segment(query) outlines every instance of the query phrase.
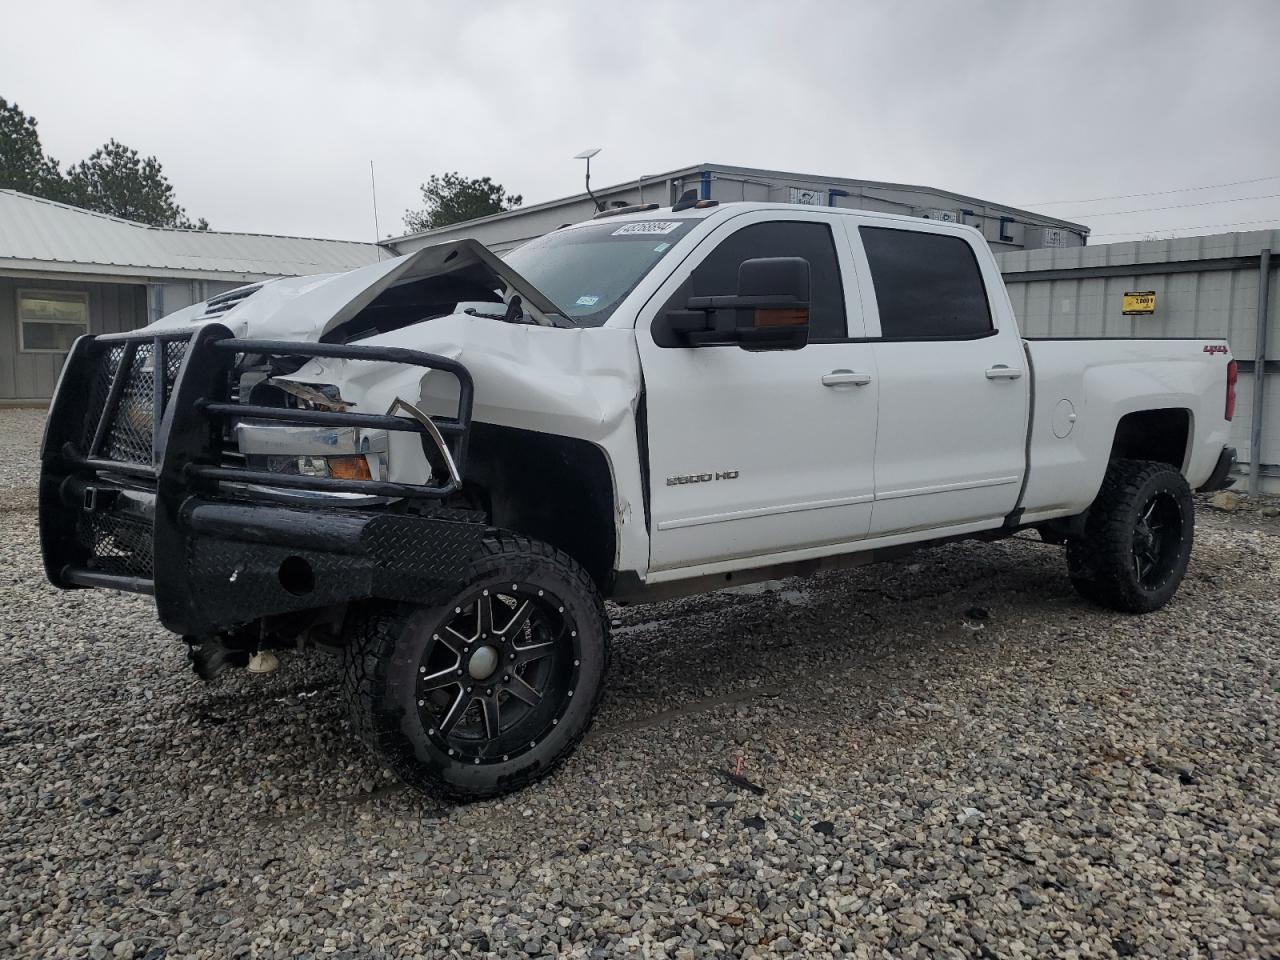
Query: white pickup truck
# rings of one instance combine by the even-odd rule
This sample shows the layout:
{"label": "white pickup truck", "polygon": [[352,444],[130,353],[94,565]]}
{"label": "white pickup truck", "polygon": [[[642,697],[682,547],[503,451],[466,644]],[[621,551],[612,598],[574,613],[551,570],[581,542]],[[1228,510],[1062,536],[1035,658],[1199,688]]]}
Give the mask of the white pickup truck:
{"label": "white pickup truck", "polygon": [[355,730],[411,786],[469,800],[516,789],[553,770],[585,733],[603,692],[610,634],[602,600],[635,602],[894,557],[909,549],[959,538],[991,539],[1029,528],[1066,547],[1069,576],[1087,599],[1127,612],[1153,611],[1172,598],[1188,565],[1193,529],[1192,490],[1228,486],[1236,368],[1224,341],[1155,339],[1029,340],[1020,336],[996,263],[979,233],[964,226],[843,209],[686,201],[670,208],[628,207],[549,233],[500,259],[474,240],[445,243],[343,274],[265,282],[223,294],[129,334],[82,338],[69,357],[49,419],[43,451],[41,515],[46,572],[56,586],[117,588],[153,594],[161,621],[187,641],[199,671],[285,646],[338,647]]}

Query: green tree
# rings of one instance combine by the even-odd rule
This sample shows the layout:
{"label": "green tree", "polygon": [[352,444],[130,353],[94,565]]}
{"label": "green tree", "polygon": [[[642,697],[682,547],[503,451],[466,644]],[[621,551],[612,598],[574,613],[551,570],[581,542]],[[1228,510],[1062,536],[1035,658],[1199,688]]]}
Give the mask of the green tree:
{"label": "green tree", "polygon": [[16,103],[12,104],[0,97],[0,188],[12,189],[36,196],[59,200],[63,197],[65,185],[57,162],[43,151],[35,118],[25,114]]}
{"label": "green tree", "polygon": [[432,175],[425,184],[420,185],[425,208],[418,211],[406,211],[404,219],[406,229],[411,232],[419,232],[478,218],[518,207],[522,202],[522,196],[508,193],[503,185],[496,183],[488,176],[475,179],[463,177],[455,171],[441,175]]}
{"label": "green tree", "polygon": [[187,217],[185,211],[174,199],[174,191],[155,156],[141,157],[138,151],[112,139],[88,158],[67,170],[67,188],[68,202],[88,209],[155,226],[208,229],[207,221],[202,219],[194,223]]}

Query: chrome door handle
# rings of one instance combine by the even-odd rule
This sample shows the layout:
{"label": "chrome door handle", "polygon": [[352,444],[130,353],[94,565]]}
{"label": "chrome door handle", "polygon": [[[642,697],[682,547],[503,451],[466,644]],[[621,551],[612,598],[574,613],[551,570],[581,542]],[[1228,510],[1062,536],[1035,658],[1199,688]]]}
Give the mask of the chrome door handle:
{"label": "chrome door handle", "polygon": [[871,373],[859,372],[846,369],[838,369],[822,376],[821,381],[824,386],[833,387],[845,385],[855,385],[860,386],[869,384],[872,379]]}
{"label": "chrome door handle", "polygon": [[1005,364],[996,364],[985,371],[986,378],[990,380],[1004,379],[1011,380],[1021,379],[1022,373],[1021,369],[1012,368]]}

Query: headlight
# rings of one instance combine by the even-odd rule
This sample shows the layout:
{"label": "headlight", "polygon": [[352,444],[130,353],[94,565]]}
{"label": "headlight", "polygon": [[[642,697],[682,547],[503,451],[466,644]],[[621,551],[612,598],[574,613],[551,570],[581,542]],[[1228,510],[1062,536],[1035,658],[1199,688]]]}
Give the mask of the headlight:
{"label": "headlight", "polygon": [[[367,480],[374,479],[367,456],[359,455],[322,456],[306,455],[301,456],[269,455],[264,457],[249,455],[246,460],[251,467],[264,466],[271,473],[351,480]],[[256,461],[265,461],[260,464]]]}
{"label": "headlight", "polygon": [[[234,422],[235,443],[249,468],[278,474],[347,480],[386,480],[388,475],[388,439],[385,431],[344,426],[317,426],[289,423],[267,419],[245,419]],[[328,384],[305,384],[279,379],[263,380],[250,389],[249,402],[264,405],[340,412],[352,408],[341,397],[337,386]]]}

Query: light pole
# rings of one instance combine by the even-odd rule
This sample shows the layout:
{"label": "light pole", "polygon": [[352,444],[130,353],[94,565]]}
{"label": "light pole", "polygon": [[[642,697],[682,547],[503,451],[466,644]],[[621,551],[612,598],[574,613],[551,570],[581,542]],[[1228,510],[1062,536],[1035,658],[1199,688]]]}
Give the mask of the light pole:
{"label": "light pole", "polygon": [[583,159],[586,163],[585,183],[586,191],[591,199],[597,211],[604,210],[603,205],[595,197],[590,188],[590,160],[601,151],[601,148],[588,148],[575,155],[573,159]]}

